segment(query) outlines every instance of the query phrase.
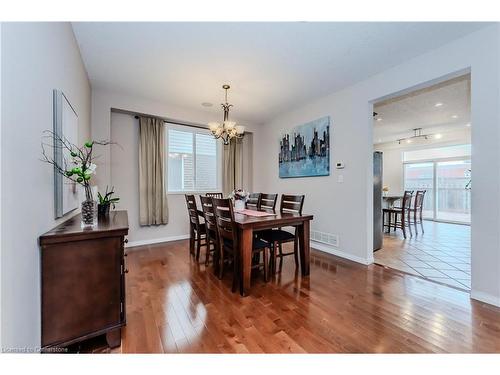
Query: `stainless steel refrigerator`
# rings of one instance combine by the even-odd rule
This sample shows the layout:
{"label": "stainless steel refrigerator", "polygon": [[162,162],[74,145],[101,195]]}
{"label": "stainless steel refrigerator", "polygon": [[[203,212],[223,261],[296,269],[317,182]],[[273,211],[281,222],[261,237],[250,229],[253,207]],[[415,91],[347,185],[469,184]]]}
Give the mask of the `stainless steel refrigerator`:
{"label": "stainless steel refrigerator", "polygon": [[382,187],[383,165],[383,152],[375,151],[373,155],[373,173],[374,177],[373,190],[373,205],[374,203],[373,212],[373,247],[374,251],[379,250],[382,246],[383,241],[382,220]]}

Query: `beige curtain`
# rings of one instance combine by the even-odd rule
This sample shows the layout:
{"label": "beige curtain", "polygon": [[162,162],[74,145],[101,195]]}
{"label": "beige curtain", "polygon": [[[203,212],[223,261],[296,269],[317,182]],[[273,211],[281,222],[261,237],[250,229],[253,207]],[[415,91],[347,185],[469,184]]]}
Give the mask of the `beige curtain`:
{"label": "beige curtain", "polygon": [[140,205],[140,225],[146,226],[168,224],[168,214],[166,190],[165,161],[165,143],[164,134],[165,128],[164,121],[156,118],[140,117],[139,120],[140,133],[139,152],[139,183]]}
{"label": "beige curtain", "polygon": [[243,185],[243,139],[232,139],[229,145],[224,145],[223,160],[223,179],[222,177],[223,192],[225,196],[237,188],[246,188]]}

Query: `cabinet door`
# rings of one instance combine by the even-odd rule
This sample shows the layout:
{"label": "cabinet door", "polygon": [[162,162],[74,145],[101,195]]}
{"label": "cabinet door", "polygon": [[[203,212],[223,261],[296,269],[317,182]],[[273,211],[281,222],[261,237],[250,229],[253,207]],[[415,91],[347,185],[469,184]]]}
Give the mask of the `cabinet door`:
{"label": "cabinet door", "polygon": [[51,345],[71,340],[120,323],[121,271],[121,237],[110,237],[90,240],[61,243],[47,246],[42,249],[42,346]]}

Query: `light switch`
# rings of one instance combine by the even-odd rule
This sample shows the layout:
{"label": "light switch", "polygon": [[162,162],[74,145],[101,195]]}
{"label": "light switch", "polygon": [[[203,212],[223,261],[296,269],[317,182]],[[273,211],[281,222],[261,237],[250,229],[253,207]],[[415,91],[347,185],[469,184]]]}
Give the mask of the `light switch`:
{"label": "light switch", "polygon": [[338,175],[337,179],[338,183],[343,183],[344,181],[344,179],[343,175]]}

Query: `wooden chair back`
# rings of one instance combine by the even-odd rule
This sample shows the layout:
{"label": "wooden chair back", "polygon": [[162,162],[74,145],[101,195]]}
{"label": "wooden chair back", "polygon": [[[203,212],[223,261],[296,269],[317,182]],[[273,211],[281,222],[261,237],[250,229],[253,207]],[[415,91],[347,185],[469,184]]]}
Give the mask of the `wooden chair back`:
{"label": "wooden chair back", "polygon": [[401,206],[403,210],[406,210],[411,208],[412,197],[413,195],[413,191],[410,191],[408,190],[404,192],[402,203],[402,206]]}
{"label": "wooden chair back", "polygon": [[218,199],[223,198],[223,193],[219,192],[208,192],[210,193],[206,193],[205,196],[208,197],[218,198],[220,198]]}
{"label": "wooden chair back", "polygon": [[231,199],[226,199],[212,198],[212,202],[215,215],[218,232],[222,247],[222,241],[225,239],[233,242],[233,249],[237,249],[237,231],[236,224],[234,220],[234,214],[233,207]]}
{"label": "wooden chair back", "polygon": [[417,190],[414,201],[414,205],[413,209],[416,210],[421,210],[423,206],[424,197],[425,197],[426,190]]}
{"label": "wooden chair back", "polygon": [[188,212],[190,223],[195,226],[198,231],[199,223],[199,219],[196,202],[195,196],[186,194],[185,196]]}
{"label": "wooden chair back", "polygon": [[212,231],[216,233],[217,232],[217,228],[215,215],[213,205],[212,197],[206,196],[200,196],[201,204],[207,230]]}
{"label": "wooden chair back", "polygon": [[269,194],[261,193],[260,204],[259,210],[260,209],[271,210],[275,210],[278,194]]}
{"label": "wooden chair back", "polygon": [[261,200],[261,193],[250,193],[247,199],[246,206],[247,208],[257,210],[259,209]]}
{"label": "wooden chair back", "polygon": [[297,213],[301,215],[303,207],[305,196],[303,195],[292,195],[282,194],[281,198],[280,207],[280,213]]}

